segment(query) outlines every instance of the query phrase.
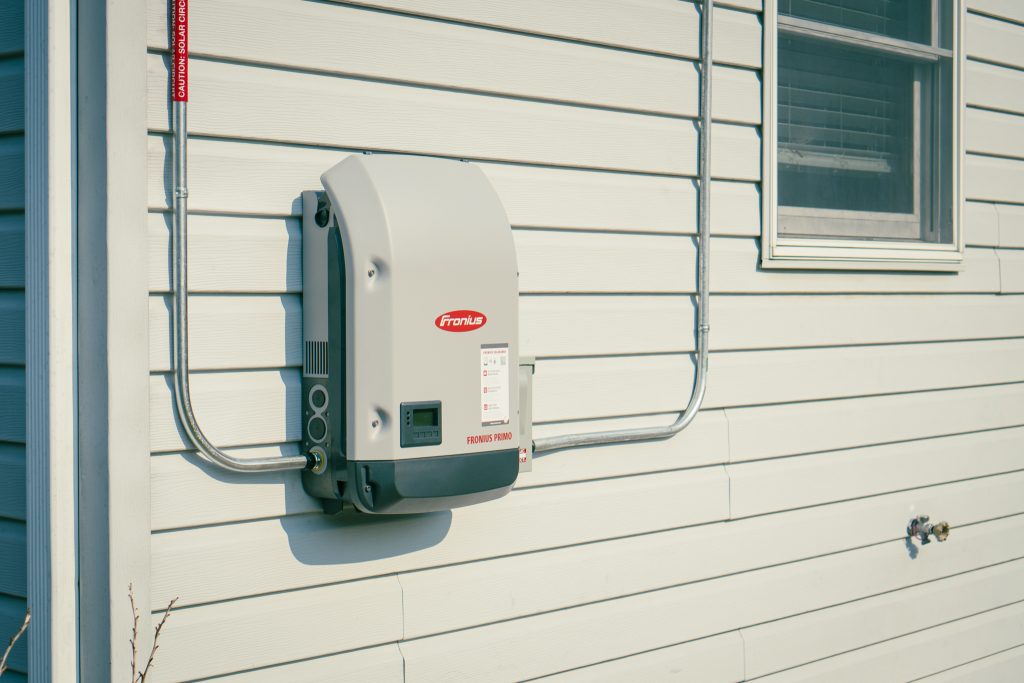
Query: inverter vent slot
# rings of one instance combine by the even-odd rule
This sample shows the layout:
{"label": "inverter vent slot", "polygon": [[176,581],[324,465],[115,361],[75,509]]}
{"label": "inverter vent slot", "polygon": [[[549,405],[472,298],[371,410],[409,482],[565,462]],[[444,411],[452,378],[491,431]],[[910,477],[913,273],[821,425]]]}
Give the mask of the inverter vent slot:
{"label": "inverter vent slot", "polygon": [[328,377],[328,343],[325,341],[305,341],[303,375],[310,377]]}

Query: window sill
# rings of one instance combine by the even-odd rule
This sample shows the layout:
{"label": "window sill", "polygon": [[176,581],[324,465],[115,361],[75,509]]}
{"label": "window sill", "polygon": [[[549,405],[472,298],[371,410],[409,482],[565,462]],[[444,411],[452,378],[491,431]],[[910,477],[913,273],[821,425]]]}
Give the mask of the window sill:
{"label": "window sill", "polygon": [[791,239],[781,240],[774,245],[762,243],[761,267],[766,269],[851,270],[872,271],[957,272],[963,270],[963,251],[954,245],[928,245],[908,242],[883,245],[856,240],[832,240]]}

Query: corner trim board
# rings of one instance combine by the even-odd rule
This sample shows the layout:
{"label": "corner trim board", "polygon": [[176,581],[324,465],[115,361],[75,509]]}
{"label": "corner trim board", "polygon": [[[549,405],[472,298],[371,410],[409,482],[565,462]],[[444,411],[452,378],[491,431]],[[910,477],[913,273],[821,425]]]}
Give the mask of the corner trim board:
{"label": "corner trim board", "polygon": [[75,413],[75,194],[74,164],[76,139],[74,97],[75,56],[73,36],[77,0],[25,1],[25,122],[26,480],[28,568],[28,604],[33,614],[28,640],[28,666],[33,682],[76,680],[78,673],[78,648],[66,646],[77,641],[76,462]]}

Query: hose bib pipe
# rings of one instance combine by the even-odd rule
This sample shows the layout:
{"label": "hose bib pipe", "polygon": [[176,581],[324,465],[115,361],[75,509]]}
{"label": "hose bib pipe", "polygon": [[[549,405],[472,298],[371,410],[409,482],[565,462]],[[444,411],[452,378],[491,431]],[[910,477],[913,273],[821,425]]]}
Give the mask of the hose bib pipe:
{"label": "hose bib pipe", "polygon": [[533,452],[541,452],[592,445],[663,439],[677,434],[689,425],[697,415],[706,394],[708,367],[709,309],[710,288],[709,275],[710,229],[710,154],[712,83],[711,72],[713,63],[712,54],[713,12],[714,0],[703,0],[701,43],[701,86],[699,152],[699,203],[698,226],[698,306],[696,332],[696,373],[690,399],[685,409],[672,424],[661,427],[636,428],[564,435],[535,439]]}
{"label": "hose bib pipe", "polygon": [[311,469],[319,463],[312,455],[254,458],[236,458],[221,451],[208,440],[198,423],[191,403],[188,352],[188,335],[187,188],[187,130],[188,72],[188,0],[172,0],[172,13],[171,67],[172,75],[173,191],[173,218],[171,248],[172,290],[173,296],[172,331],[173,389],[176,411],[186,438],[205,460],[226,470],[243,473]]}

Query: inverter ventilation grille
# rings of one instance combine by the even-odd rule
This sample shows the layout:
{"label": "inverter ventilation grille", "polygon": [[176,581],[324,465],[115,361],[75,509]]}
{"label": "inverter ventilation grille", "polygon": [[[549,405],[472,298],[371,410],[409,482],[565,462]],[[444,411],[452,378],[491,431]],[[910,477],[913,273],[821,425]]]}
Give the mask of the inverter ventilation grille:
{"label": "inverter ventilation grille", "polygon": [[304,375],[314,377],[327,377],[329,368],[328,363],[328,343],[325,341],[305,341],[304,360]]}

